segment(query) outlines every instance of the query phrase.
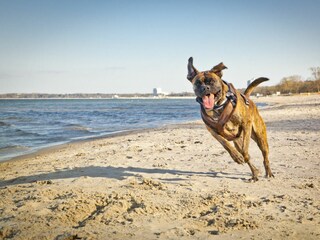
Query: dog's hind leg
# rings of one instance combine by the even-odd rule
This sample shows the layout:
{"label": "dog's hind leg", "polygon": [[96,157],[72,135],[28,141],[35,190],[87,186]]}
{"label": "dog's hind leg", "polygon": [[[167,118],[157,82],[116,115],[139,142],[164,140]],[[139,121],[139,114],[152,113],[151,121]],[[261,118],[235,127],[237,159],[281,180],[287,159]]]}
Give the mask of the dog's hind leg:
{"label": "dog's hind leg", "polygon": [[[266,177],[274,177],[274,176],[271,170],[269,161],[268,157],[269,153],[269,148],[268,144],[267,137],[266,127],[264,122],[258,113],[259,118],[256,118],[253,126],[252,137],[251,135],[252,138],[257,144],[262,153],[264,159],[263,162],[265,169]],[[258,126],[260,127],[255,127]]]}

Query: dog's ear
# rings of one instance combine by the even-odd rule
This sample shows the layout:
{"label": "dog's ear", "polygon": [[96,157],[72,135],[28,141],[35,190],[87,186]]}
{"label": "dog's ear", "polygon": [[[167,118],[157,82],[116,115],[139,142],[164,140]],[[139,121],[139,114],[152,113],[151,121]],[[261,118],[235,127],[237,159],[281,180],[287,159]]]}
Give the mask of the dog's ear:
{"label": "dog's ear", "polygon": [[197,69],[193,66],[193,59],[191,56],[188,60],[188,73],[187,78],[189,81],[193,81],[191,80],[199,73]]}
{"label": "dog's ear", "polygon": [[228,68],[222,63],[224,62],[222,62],[212,68],[210,71],[214,72],[215,74],[221,78],[223,74],[222,71],[223,70]]}

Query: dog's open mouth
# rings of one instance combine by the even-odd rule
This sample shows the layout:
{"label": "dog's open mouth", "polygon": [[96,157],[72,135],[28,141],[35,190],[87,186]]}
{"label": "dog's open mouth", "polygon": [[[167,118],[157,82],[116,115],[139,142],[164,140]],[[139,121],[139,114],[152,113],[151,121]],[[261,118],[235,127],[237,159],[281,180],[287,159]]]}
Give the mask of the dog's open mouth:
{"label": "dog's open mouth", "polygon": [[213,109],[215,102],[215,95],[211,93],[211,94],[204,95],[202,98],[202,105],[205,107],[203,108],[209,109]]}

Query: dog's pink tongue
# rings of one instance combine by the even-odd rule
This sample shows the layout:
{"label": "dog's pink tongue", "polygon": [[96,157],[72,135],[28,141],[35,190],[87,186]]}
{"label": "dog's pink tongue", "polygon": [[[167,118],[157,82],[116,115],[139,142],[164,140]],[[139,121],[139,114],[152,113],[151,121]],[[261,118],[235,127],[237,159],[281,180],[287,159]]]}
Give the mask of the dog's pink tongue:
{"label": "dog's pink tongue", "polygon": [[213,109],[214,105],[214,95],[212,94],[209,95],[211,96],[206,96],[202,97],[203,105],[206,109]]}

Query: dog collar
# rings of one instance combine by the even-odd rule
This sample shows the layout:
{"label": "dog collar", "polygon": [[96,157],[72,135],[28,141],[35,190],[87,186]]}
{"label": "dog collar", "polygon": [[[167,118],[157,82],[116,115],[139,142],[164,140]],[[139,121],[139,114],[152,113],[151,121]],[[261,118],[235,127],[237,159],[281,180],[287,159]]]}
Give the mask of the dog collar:
{"label": "dog collar", "polygon": [[219,110],[223,108],[226,104],[228,100],[228,98],[225,98],[223,102],[219,105],[215,104],[213,109],[215,110]]}

